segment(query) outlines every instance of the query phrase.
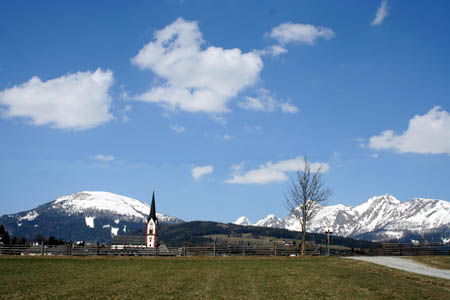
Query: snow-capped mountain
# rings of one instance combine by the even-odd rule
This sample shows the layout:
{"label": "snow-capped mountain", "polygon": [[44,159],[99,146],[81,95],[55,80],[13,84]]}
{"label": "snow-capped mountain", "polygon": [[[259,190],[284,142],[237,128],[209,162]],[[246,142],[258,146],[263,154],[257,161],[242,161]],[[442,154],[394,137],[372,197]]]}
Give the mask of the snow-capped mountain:
{"label": "snow-capped mountain", "polygon": [[[383,195],[370,198],[363,204],[353,207],[340,204],[331,206],[323,206],[310,222],[308,232],[322,232],[328,229],[340,236],[379,241],[393,239],[405,240],[425,238],[429,237],[434,239],[438,238],[442,241],[450,238],[450,202],[441,200],[417,198],[413,199],[409,202],[402,202],[391,195]],[[300,231],[301,227],[299,222],[294,216],[289,215],[283,220],[273,215],[269,216],[256,222],[254,226],[278,227]]]}
{"label": "snow-capped mountain", "polygon": [[232,223],[238,225],[244,225],[242,226],[248,225],[252,225],[252,224],[248,218],[244,216],[242,216],[238,218]]}
{"label": "snow-capped mountain", "polygon": [[[53,236],[67,240],[83,240],[103,242],[109,240],[112,236],[142,229],[151,209],[148,204],[135,199],[107,192],[83,191],[73,194],[60,197],[55,200],[28,211],[7,215],[0,217],[0,224],[4,224],[10,234],[32,239],[37,235]],[[160,223],[179,223],[183,221],[174,217],[156,213]]]}
{"label": "snow-capped mountain", "polygon": [[258,226],[265,227],[280,228],[285,228],[285,221],[281,219],[273,214],[269,214],[267,217],[262,219],[258,221],[253,225]]}

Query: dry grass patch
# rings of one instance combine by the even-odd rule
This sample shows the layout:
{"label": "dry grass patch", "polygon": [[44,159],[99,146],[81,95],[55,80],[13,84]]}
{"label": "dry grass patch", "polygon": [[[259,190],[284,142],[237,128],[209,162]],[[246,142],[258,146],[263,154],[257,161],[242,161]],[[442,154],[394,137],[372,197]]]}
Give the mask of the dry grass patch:
{"label": "dry grass patch", "polygon": [[409,257],[408,258],[435,268],[447,270],[450,270],[450,256],[413,256]]}
{"label": "dry grass patch", "polygon": [[0,281],[2,285],[1,299],[135,299],[148,298],[150,290],[154,299],[314,299],[450,299],[450,281],[442,280],[403,272],[368,263],[329,257],[264,258],[246,257],[214,257],[140,258],[126,257],[116,258],[10,257],[2,256],[0,260]]}

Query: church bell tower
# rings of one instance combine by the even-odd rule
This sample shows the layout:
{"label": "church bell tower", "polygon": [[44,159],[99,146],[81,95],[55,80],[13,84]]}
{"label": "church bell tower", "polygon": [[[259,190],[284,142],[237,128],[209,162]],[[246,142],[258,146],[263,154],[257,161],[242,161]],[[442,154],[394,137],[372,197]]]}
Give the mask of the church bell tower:
{"label": "church bell tower", "polygon": [[155,195],[153,190],[153,192],[150,214],[147,220],[146,231],[146,246],[148,247],[155,248],[157,245],[157,238],[158,220],[156,216],[155,201]]}

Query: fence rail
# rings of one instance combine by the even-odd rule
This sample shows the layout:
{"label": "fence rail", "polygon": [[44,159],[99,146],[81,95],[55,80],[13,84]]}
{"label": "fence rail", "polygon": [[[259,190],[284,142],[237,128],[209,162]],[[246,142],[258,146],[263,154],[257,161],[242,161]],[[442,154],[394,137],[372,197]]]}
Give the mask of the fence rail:
{"label": "fence rail", "polygon": [[403,243],[383,243],[383,251],[384,255],[389,256],[412,256],[435,255],[450,255],[450,247],[437,243],[430,243],[426,244],[418,245]]}
{"label": "fence rail", "polygon": [[[225,246],[221,245],[205,246],[161,247],[157,248],[135,247],[125,247],[118,249],[109,245],[92,245],[82,246],[71,244],[54,246],[41,244],[30,246],[20,245],[0,246],[0,254],[7,255],[54,255],[77,256],[295,256],[300,255],[301,251],[299,247],[288,247],[275,245],[271,247],[255,246]],[[364,253],[371,255],[402,256],[429,255],[450,255],[450,247],[439,244],[416,245],[408,244],[385,243],[380,251],[369,251]],[[317,256],[331,255],[334,256],[350,256],[360,254],[365,252],[346,249],[341,249],[331,248],[327,250],[326,246],[318,245],[305,248],[306,255]]]}
{"label": "fence rail", "polygon": [[[175,256],[295,256],[300,255],[301,251],[299,247],[285,247],[275,246],[271,247],[251,246],[194,246],[172,247],[153,248],[139,247],[124,247],[119,249],[106,245],[91,245],[87,246],[69,245],[60,245],[56,246],[44,245],[35,245],[31,246],[17,245],[0,246],[0,254],[9,255],[55,255],[78,256]],[[327,251],[325,247],[321,246],[306,248],[306,254],[314,256],[327,255]],[[336,256],[348,256],[353,254],[350,250],[330,249],[328,254]]]}

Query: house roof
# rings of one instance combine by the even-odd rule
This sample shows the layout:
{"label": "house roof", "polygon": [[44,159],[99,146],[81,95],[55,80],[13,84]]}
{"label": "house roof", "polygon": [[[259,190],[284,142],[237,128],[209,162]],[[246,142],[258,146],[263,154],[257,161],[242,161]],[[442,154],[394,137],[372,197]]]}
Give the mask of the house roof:
{"label": "house roof", "polygon": [[113,237],[109,243],[112,245],[146,245],[146,243],[145,236],[141,235],[121,235]]}

